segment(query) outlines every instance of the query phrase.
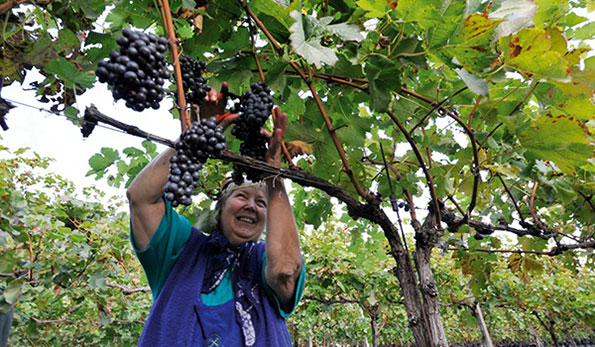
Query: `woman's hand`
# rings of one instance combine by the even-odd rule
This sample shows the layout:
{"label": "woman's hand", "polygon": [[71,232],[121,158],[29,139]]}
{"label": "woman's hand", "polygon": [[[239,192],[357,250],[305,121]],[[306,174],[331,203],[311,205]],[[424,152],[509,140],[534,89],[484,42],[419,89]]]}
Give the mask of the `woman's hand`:
{"label": "woman's hand", "polygon": [[277,166],[281,166],[281,158],[283,139],[286,130],[287,124],[287,114],[280,111],[279,107],[275,107],[273,110],[274,127],[273,134],[263,129],[263,134],[269,138],[270,138],[269,147],[268,151],[265,155],[265,161],[270,164]]}
{"label": "woman's hand", "polygon": [[233,123],[238,116],[238,114],[224,113],[227,105],[227,100],[226,96],[228,92],[229,87],[227,82],[223,82],[219,94],[216,90],[212,89],[208,92],[203,103],[199,109],[201,119],[207,119],[212,117],[216,117],[218,123],[224,130]]}
{"label": "woman's hand", "polygon": [[226,95],[229,89],[228,83],[223,81],[219,94],[215,89],[211,89],[207,94],[204,101],[199,110],[201,119],[209,118],[223,114],[225,110],[227,104],[227,100]]}

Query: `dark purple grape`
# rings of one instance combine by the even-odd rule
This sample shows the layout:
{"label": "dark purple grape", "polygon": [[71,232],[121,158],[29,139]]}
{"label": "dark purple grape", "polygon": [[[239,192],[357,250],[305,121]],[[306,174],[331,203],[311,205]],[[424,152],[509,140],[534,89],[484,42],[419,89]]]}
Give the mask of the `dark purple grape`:
{"label": "dark purple grape", "polygon": [[[179,205],[188,205],[192,202],[191,197],[195,188],[199,187],[197,182],[200,178],[202,166],[209,156],[218,155],[225,147],[225,138],[222,133],[222,129],[217,126],[215,118],[209,121],[194,122],[191,127],[183,132],[179,140],[175,142],[177,154],[169,158],[170,164],[170,173],[168,177],[168,182],[164,188],[166,195],[166,199],[172,201],[172,207],[175,201]],[[221,136],[214,136],[208,139],[203,135],[208,129],[215,134],[221,133]],[[207,144],[207,142],[214,144],[217,148]]]}
{"label": "dark purple grape", "polygon": [[129,45],[129,41],[127,37],[123,36],[121,36],[116,40],[117,44],[121,47],[127,47]]}
{"label": "dark purple grape", "polygon": [[[263,83],[254,83],[240,98],[239,102],[236,106],[234,111],[238,113],[239,117],[235,120],[235,125],[231,132],[237,138],[242,141],[240,148],[240,154],[260,160],[263,160],[267,150],[268,140],[259,132],[271,114],[273,103],[273,99],[269,87]],[[258,171],[234,164],[234,181],[239,181],[243,176],[245,172],[250,180],[259,180],[261,175]]]}
{"label": "dark purple grape", "polygon": [[112,50],[109,54],[109,58],[99,61],[96,72],[97,78],[102,83],[107,82],[112,89],[112,94],[116,100],[121,98],[126,100],[126,106],[137,111],[141,111],[148,108],[159,109],[159,103],[164,97],[163,87],[164,79],[169,77],[169,73],[165,67],[165,54],[168,42],[166,38],[160,38],[154,35],[141,32],[135,32],[127,28],[123,28],[121,37],[116,40],[120,48],[119,50]]}

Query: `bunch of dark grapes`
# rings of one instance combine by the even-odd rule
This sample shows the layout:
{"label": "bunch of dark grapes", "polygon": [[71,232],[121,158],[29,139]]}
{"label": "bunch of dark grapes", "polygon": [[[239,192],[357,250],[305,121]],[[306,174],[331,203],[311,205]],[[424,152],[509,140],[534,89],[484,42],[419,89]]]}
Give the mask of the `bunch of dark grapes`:
{"label": "bunch of dark grapes", "polygon": [[406,203],[402,202],[399,202],[398,205],[399,208],[403,208],[405,212],[409,212],[410,208],[409,204],[405,202]]}
{"label": "bunch of dark grapes", "polygon": [[180,63],[185,94],[187,103],[201,105],[207,93],[211,88],[207,84],[207,80],[202,75],[206,69],[206,64],[202,61],[196,61],[193,57],[183,56],[180,59]]}
{"label": "bunch of dark grapes", "polygon": [[193,123],[191,128],[184,131],[179,140],[175,142],[176,155],[170,156],[170,173],[168,176],[168,182],[164,188],[165,198],[170,201],[173,207],[180,205],[190,205],[193,192],[198,186],[197,182],[200,177],[200,171],[203,165],[209,157],[215,157],[220,156],[225,148],[225,138],[222,127],[218,126],[215,118],[209,118]]}
{"label": "bunch of dark grapes", "polygon": [[95,128],[97,124],[97,119],[91,116],[89,112],[88,113],[89,108],[86,109],[81,128],[81,132],[84,138],[88,138]]}
{"label": "bunch of dark grapes", "polygon": [[127,107],[139,112],[149,108],[158,109],[159,103],[164,97],[163,85],[165,79],[169,78],[169,74],[165,64],[165,53],[167,49],[168,42],[166,38],[140,32],[134,32],[126,28],[122,30],[123,35],[116,40],[121,49],[110,51],[110,57],[99,62],[96,74],[101,83],[107,82],[112,88],[112,95],[115,100],[124,99]]}
{"label": "bunch of dark grapes", "polygon": [[[235,125],[231,132],[235,137],[242,141],[240,148],[240,154],[260,160],[263,160],[267,150],[267,138],[261,134],[260,130],[267,120],[271,113],[274,101],[269,88],[264,82],[252,84],[249,90],[244,93],[240,98],[239,103],[235,111],[240,115],[235,121]],[[232,177],[237,184],[243,182],[243,172],[245,172],[248,179],[252,181],[258,181],[261,177],[261,173],[256,170],[252,170],[240,165],[235,165]]]}
{"label": "bunch of dark grapes", "polygon": [[5,116],[9,111],[10,109],[15,107],[14,105],[0,97],[0,126],[4,131],[8,130],[8,126],[5,121]]}

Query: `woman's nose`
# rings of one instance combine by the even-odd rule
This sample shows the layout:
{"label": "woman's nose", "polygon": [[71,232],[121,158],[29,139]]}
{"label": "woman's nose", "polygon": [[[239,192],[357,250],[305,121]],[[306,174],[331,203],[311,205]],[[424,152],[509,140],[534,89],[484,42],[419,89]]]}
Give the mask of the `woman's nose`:
{"label": "woman's nose", "polygon": [[244,204],[244,209],[252,211],[256,211],[256,203],[254,199],[247,199],[245,205]]}

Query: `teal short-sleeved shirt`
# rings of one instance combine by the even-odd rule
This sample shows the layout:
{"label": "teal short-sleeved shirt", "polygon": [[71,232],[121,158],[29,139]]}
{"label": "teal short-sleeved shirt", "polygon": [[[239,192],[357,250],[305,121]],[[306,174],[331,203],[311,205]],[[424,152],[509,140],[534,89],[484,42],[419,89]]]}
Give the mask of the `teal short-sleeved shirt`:
{"label": "teal short-sleeved shirt", "polygon": [[[179,215],[171,206],[170,202],[165,200],[166,208],[165,213],[155,233],[151,239],[146,249],[140,251],[136,248],[132,235],[132,225],[130,237],[133,248],[145,272],[154,300],[157,298],[176,260],[183,250],[185,245],[191,234],[192,227],[189,221],[184,217]],[[263,254],[263,285],[267,294],[273,298],[277,304],[281,316],[286,317],[292,313],[302,296],[305,284],[305,264],[302,262],[302,269],[296,286],[295,297],[291,305],[281,306],[277,297],[264,280],[264,268],[267,260]],[[220,284],[210,294],[201,294],[201,299],[205,305],[212,306],[223,304],[234,298],[230,274],[228,271]]]}

